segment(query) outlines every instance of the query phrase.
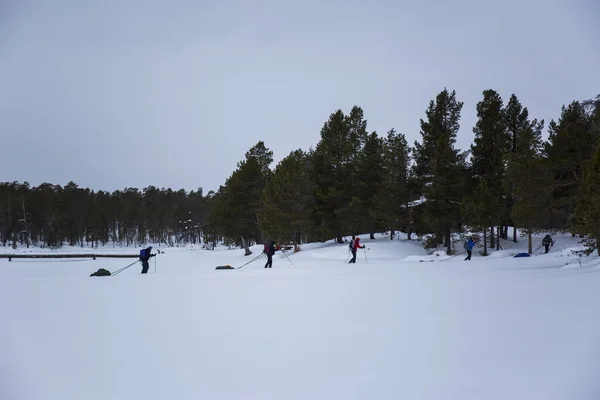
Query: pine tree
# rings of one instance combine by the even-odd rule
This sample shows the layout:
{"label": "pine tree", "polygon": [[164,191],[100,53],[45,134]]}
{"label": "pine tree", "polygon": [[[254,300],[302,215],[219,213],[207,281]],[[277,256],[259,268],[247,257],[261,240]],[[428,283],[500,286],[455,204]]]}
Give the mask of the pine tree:
{"label": "pine tree", "polygon": [[356,159],[362,148],[361,142],[366,132],[366,122],[363,118],[362,111],[359,107],[354,107],[349,117],[340,110],[333,112],[321,130],[321,138],[315,149],[311,153],[311,181],[315,184],[314,194],[315,202],[313,210],[313,219],[316,233],[320,236],[321,240],[334,236],[338,242],[342,243],[343,232],[349,231],[354,217],[352,212],[357,202],[352,202],[354,191],[354,178],[357,166]]}
{"label": "pine tree", "polygon": [[373,206],[373,200],[376,195],[373,191],[373,183],[368,181],[373,178],[377,184],[378,179],[377,174],[380,167],[374,158],[380,157],[378,136],[374,133],[370,135],[367,131],[367,124],[362,108],[354,106],[345,118],[348,129],[348,140],[349,152],[345,166],[348,177],[345,181],[345,188],[346,194],[350,200],[348,204],[339,208],[338,213],[344,231],[351,233],[366,232],[372,229],[371,219],[374,213]]}
{"label": "pine tree", "polygon": [[551,120],[549,127],[549,139],[545,148],[547,173],[554,177],[554,182],[547,188],[554,198],[554,202],[551,209],[553,221],[559,221],[559,228],[567,227],[570,223],[575,207],[575,199],[582,181],[584,165],[592,158],[596,143],[600,137],[594,128],[593,119],[586,111],[581,102],[575,101],[563,108],[558,122]]}
{"label": "pine tree", "polygon": [[246,152],[245,156],[246,160],[252,158],[256,159],[260,167],[260,169],[266,180],[271,172],[270,167],[273,161],[273,151],[272,151],[266,147],[264,141],[259,141],[251,148]]}
{"label": "pine tree", "polygon": [[226,238],[228,228],[226,227],[227,221],[226,204],[226,194],[227,188],[223,185],[221,185],[217,191],[210,191],[207,195],[207,207],[209,211],[207,227],[204,236],[205,242],[212,243],[212,250],[216,247],[218,240]]}
{"label": "pine tree", "polygon": [[491,222],[491,217],[498,206],[498,199],[488,186],[487,180],[483,179],[479,182],[472,195],[464,198],[462,205],[462,212],[464,216],[464,220],[469,224],[474,231],[481,231],[483,234],[484,256],[488,256],[487,247],[487,232]]}
{"label": "pine tree", "polygon": [[541,138],[544,122],[533,120],[519,135],[516,151],[507,155],[507,169],[503,184],[507,190],[511,190],[514,200],[514,204],[511,211],[512,219],[519,221],[519,225],[524,227],[528,236],[528,252],[532,254],[532,236],[535,228],[540,222],[547,206],[547,197],[545,193],[545,189],[549,182],[549,178],[544,172],[542,165],[542,157],[543,143]]}
{"label": "pine tree", "polygon": [[307,234],[310,228],[310,208],[312,200],[312,186],[308,175],[309,161],[306,153],[299,149],[292,152],[278,163],[270,179],[267,183],[262,197],[263,207],[259,218],[261,229],[270,237],[279,242],[291,241],[296,245],[302,243],[302,236]]}
{"label": "pine tree", "polygon": [[[514,153],[517,149],[518,140],[523,131],[527,129],[530,125],[528,108],[522,106],[516,95],[512,94],[508,103],[505,109],[505,123],[510,140],[510,152]],[[507,200],[507,208],[509,213],[513,206],[514,202],[512,195],[512,188],[506,186]],[[517,230],[516,221],[512,220],[513,232],[513,242],[517,242]]]}
{"label": "pine tree", "polygon": [[600,257],[600,146],[596,146],[596,150],[592,159],[586,166],[584,175],[576,199],[576,206],[574,214],[574,222],[570,230],[575,234],[585,235],[587,248],[586,251],[588,255],[596,249]]}
{"label": "pine tree", "polygon": [[355,162],[354,170],[352,174],[352,189],[351,187],[352,199],[350,204],[346,211],[349,213],[343,217],[348,220],[353,234],[364,232],[369,232],[371,239],[374,239],[374,233],[380,226],[380,214],[378,204],[378,189],[381,183],[383,171],[382,158],[382,139],[374,132],[367,136],[363,149],[359,154]]}
{"label": "pine tree", "polygon": [[367,121],[364,116],[364,112],[361,107],[353,106],[350,112],[350,114],[345,117],[348,128],[348,137],[350,149],[350,153],[348,155],[348,163],[351,164],[358,158],[362,149],[365,145],[369,137],[369,134],[367,130]]}
{"label": "pine tree", "polygon": [[462,176],[465,165],[465,155],[454,148],[457,133],[460,127],[459,121],[463,103],[457,101],[455,91],[449,92],[446,88],[436,96],[436,101],[431,101],[429,107],[426,111],[427,121],[421,120],[421,126],[422,144],[415,143],[415,177],[426,199],[424,206],[424,214],[429,225],[435,230],[436,243],[444,244],[451,253],[451,233],[458,225],[460,218],[460,200],[462,196],[463,186]]}
{"label": "pine tree", "polygon": [[487,186],[496,199],[493,203],[497,206],[492,211],[492,222],[490,240],[491,247],[495,247],[493,225],[500,226],[503,214],[504,194],[502,183],[504,172],[504,158],[510,147],[510,138],[507,133],[503,108],[503,102],[498,93],[493,90],[484,90],[483,98],[477,105],[477,111],[478,121],[473,129],[474,135],[474,143],[471,147],[472,155],[472,167],[475,177],[479,180],[486,180]]}
{"label": "pine tree", "polygon": [[380,204],[379,208],[385,222],[386,226],[390,228],[390,239],[393,239],[396,230],[405,230],[410,238],[409,217],[409,202],[413,200],[409,186],[409,173],[411,158],[411,149],[408,144],[404,134],[397,133],[395,129],[391,129],[388,133],[383,143],[382,162],[383,166],[382,175],[382,182],[379,189],[378,199]]}
{"label": "pine tree", "polygon": [[232,239],[239,239],[239,243],[243,246],[247,255],[252,254],[249,248],[252,239],[260,242],[258,216],[262,205],[261,200],[263,185],[264,185],[262,168],[257,158],[251,156],[248,158],[238,163],[238,168],[227,180],[225,186],[224,201],[222,205],[224,218],[222,222],[224,226],[226,236]]}

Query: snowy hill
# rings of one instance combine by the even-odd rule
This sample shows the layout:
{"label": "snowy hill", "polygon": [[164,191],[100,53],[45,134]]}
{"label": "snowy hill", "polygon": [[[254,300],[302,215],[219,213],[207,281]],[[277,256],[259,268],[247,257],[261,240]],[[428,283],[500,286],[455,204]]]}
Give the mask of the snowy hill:
{"label": "snowy hill", "polygon": [[[579,259],[570,251],[578,248],[578,239],[565,235],[554,236],[557,242],[551,253],[527,258],[511,258],[526,247],[526,241],[502,243],[504,250],[482,258],[475,249],[472,261],[425,251],[419,241],[391,240],[380,235],[373,241],[363,234],[356,265],[346,264],[348,244],[325,243],[304,245],[298,254],[275,255],[273,269],[265,269],[263,256],[240,269],[220,271],[214,267],[227,264],[237,268],[260,254],[261,246],[252,247],[253,255],[245,258],[243,250],[208,251],[197,248],[160,248],[166,252],[152,259],[148,275],[141,275],[139,263],[112,277],[88,277],[100,267],[114,272],[136,260],[122,259],[73,260],[69,259],[0,259],[0,399],[29,400],[208,399],[598,399],[600,386],[594,378],[600,366],[600,322],[597,309],[600,273],[596,255]],[[104,249],[100,251],[135,253],[138,249]]]}

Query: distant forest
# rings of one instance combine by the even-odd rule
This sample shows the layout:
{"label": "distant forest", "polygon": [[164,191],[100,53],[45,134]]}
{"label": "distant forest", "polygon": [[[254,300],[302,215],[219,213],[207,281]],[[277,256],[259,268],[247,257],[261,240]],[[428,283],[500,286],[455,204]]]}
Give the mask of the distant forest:
{"label": "distant forest", "polygon": [[154,187],[128,188],[110,193],[81,187],[72,182],[63,186],[46,183],[33,187],[26,183],[0,183],[0,241],[3,246],[99,246],[111,243],[136,246],[161,242],[171,246],[201,242],[211,246],[217,243],[245,247],[271,239],[284,243],[297,244],[334,239],[341,243],[345,235],[391,231],[391,237],[399,231],[414,235],[431,234],[425,246],[432,247],[442,245],[451,250],[452,238],[466,227],[484,236],[486,246],[499,247],[499,238],[517,241],[517,237],[507,237],[508,226],[515,226],[528,234],[551,229],[569,230],[585,239],[590,251],[597,250],[600,230],[600,97],[575,101],[563,106],[557,119],[547,123],[549,138],[541,138],[546,122],[534,118],[514,94],[505,102],[495,90],[485,90],[476,108],[478,120],[473,128],[473,144],[466,151],[455,147],[463,103],[456,98],[456,93],[444,89],[430,102],[420,123],[421,140],[409,145],[404,134],[392,128],[382,136],[368,130],[364,111],[356,105],[346,115],[341,109],[332,113],[322,127],[320,140],[313,149],[292,151],[272,169],[273,153],[262,140],[252,147],[219,189],[205,194],[201,188],[191,192]]}

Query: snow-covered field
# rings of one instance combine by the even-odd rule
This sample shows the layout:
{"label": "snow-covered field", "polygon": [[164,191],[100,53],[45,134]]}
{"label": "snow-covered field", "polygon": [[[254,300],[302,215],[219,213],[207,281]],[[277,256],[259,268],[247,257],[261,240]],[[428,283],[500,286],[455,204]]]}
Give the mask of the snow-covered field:
{"label": "snow-covered field", "polygon": [[[454,399],[551,400],[600,399],[600,264],[596,255],[579,260],[569,251],[577,245],[577,239],[560,235],[550,254],[515,259],[511,256],[526,248],[526,243],[502,242],[504,250],[483,258],[475,250],[472,262],[463,261],[464,256],[427,255],[418,241],[368,239],[368,235],[361,237],[368,250],[358,252],[357,265],[345,264],[348,246],[331,243],[307,245],[287,259],[280,252],[274,259],[273,269],[265,269],[262,258],[238,270],[215,270],[215,266],[229,264],[237,268],[260,253],[260,246],[253,247],[254,254],[245,258],[242,250],[205,251],[192,248],[167,248],[151,261],[149,274],[141,276],[139,263],[113,277],[88,277],[100,267],[114,271],[135,261],[127,259],[72,260],[68,259],[0,259],[0,400],[66,400],[329,399]],[[97,251],[137,253],[139,249],[110,249]],[[78,248],[57,251],[82,252]]]}

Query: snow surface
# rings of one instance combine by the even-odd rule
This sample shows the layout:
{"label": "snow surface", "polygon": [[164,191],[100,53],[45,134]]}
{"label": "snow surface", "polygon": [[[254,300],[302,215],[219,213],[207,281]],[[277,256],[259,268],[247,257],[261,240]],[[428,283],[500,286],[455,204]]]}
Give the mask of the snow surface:
{"label": "snow surface", "polygon": [[[132,262],[128,259],[73,260],[69,259],[0,259],[0,399],[5,400],[302,399],[545,399],[600,399],[600,314],[598,307],[600,272],[597,256],[578,258],[570,251],[579,245],[570,235],[559,236],[550,254],[521,258],[511,257],[526,248],[526,243],[501,242],[505,250],[483,258],[476,249],[471,262],[463,261],[464,256],[448,257],[444,251],[426,252],[418,241],[394,240],[379,235],[372,241],[365,234],[360,240],[369,250],[359,251],[356,265],[343,263],[348,255],[347,244],[324,243],[307,245],[288,259],[278,252],[272,269],[264,269],[264,258],[235,270],[214,270],[220,264],[238,267],[261,253],[260,245],[252,248],[254,254],[245,258],[243,250],[208,251],[197,248],[160,248],[166,252],[151,260],[149,275],[141,275],[139,263],[113,277],[88,277],[100,267],[114,271]],[[104,248],[103,252],[137,253],[139,249]],[[50,252],[38,249],[18,249],[22,251]],[[82,252],[78,248],[57,251]]]}

